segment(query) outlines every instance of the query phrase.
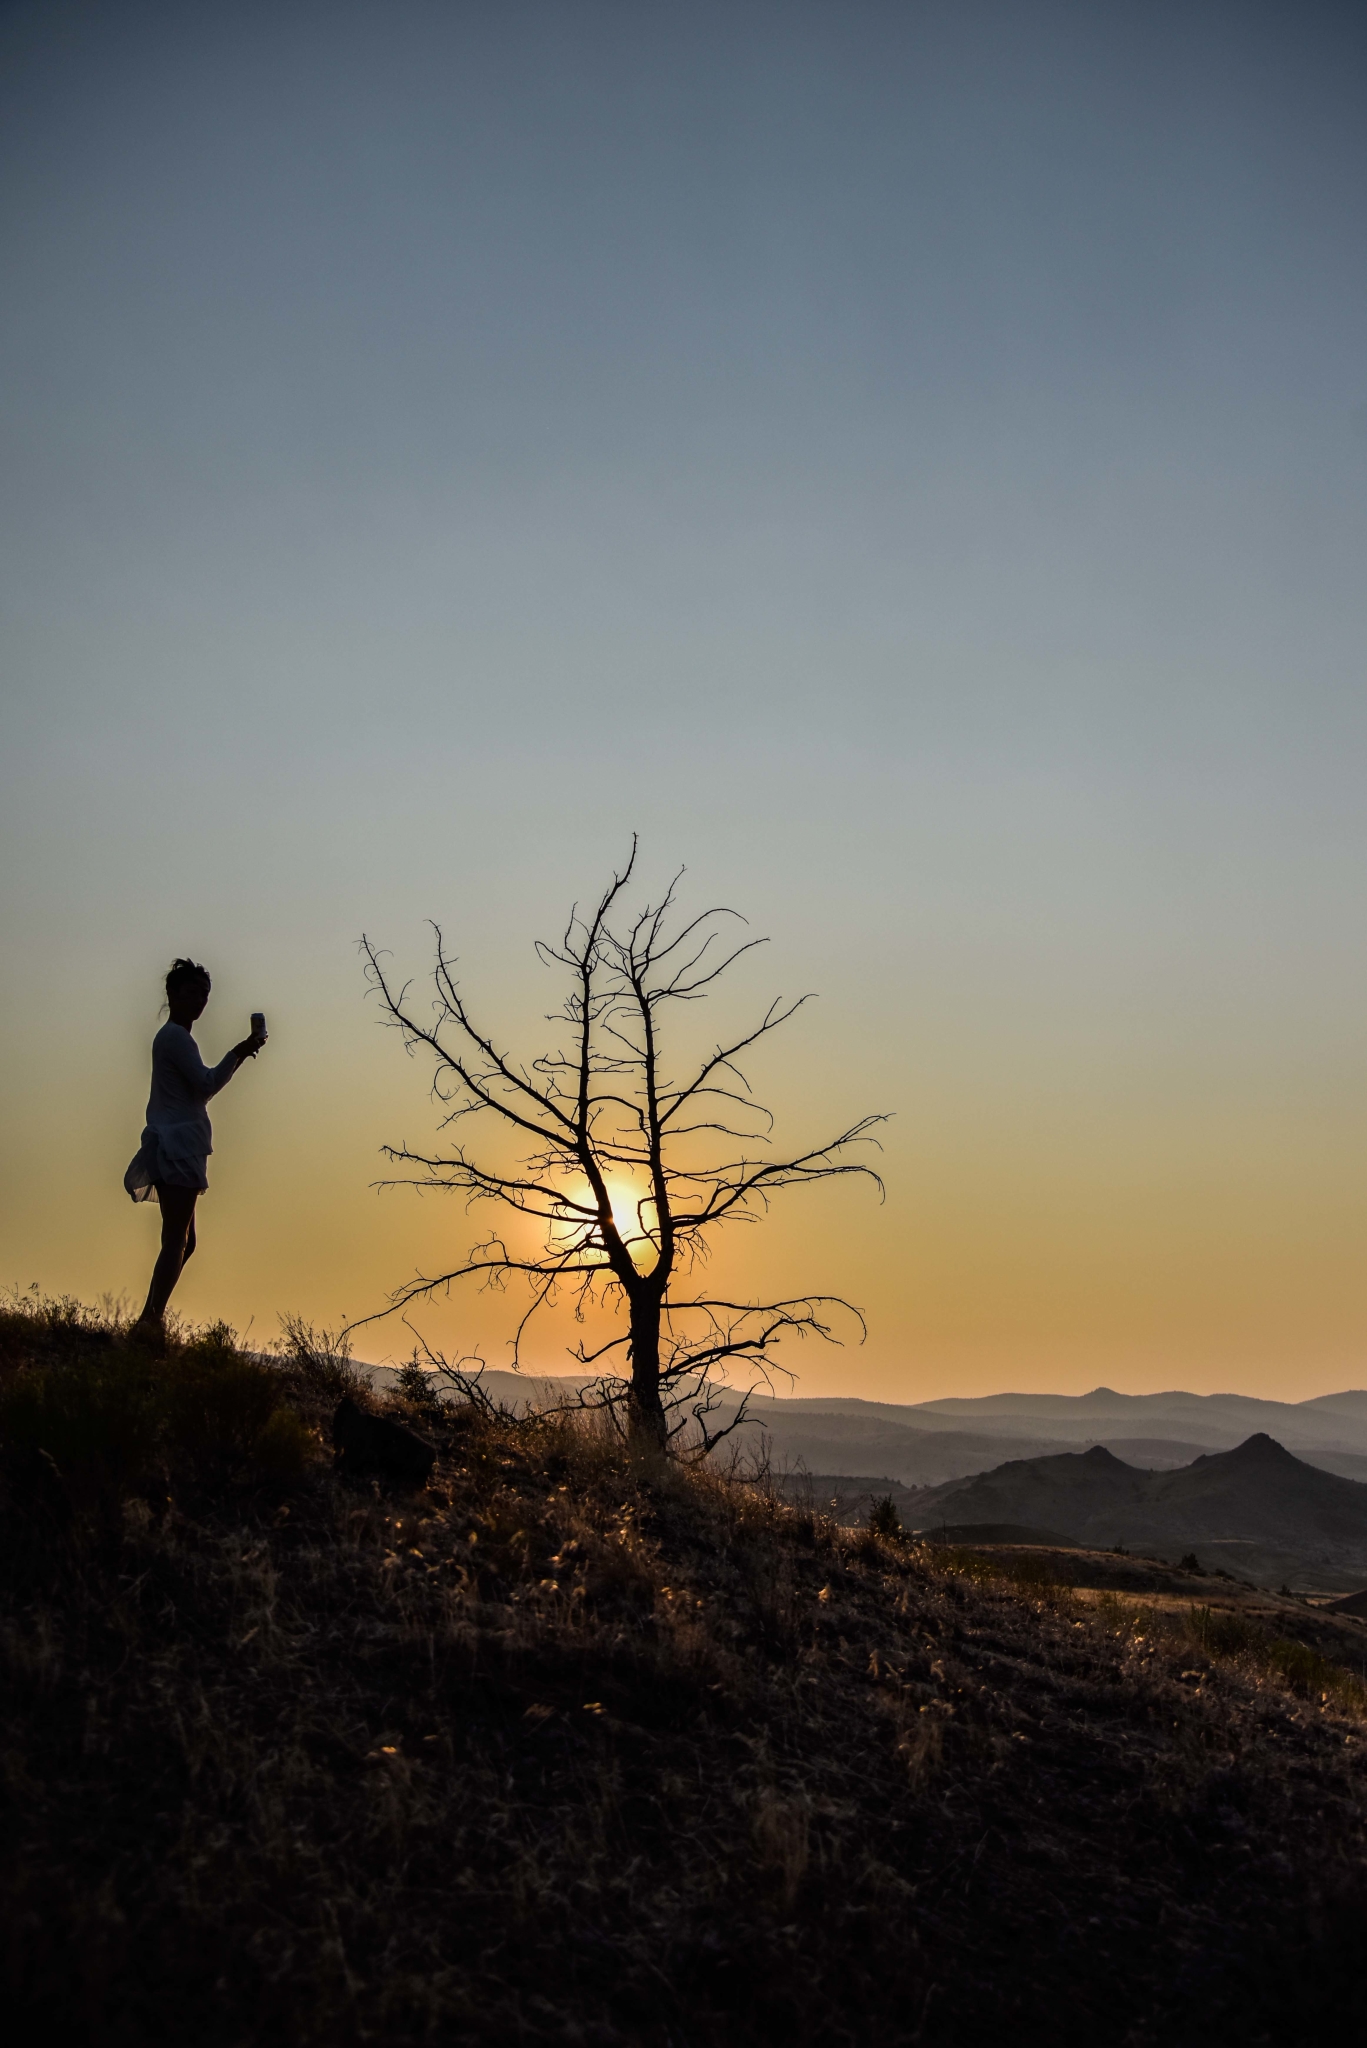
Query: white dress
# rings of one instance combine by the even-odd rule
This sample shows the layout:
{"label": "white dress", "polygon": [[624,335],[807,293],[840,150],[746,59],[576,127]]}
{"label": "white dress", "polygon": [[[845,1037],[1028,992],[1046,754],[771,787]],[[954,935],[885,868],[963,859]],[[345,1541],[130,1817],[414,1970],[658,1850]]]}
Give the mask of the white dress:
{"label": "white dress", "polygon": [[157,1181],[202,1192],[207,1188],[206,1161],[212,1149],[212,1131],[205,1103],[230,1080],[242,1061],[234,1049],[213,1069],[205,1066],[191,1031],[169,1020],[154,1036],[151,1089],[140,1147],[125,1174],[124,1187],[134,1201],[157,1201]]}

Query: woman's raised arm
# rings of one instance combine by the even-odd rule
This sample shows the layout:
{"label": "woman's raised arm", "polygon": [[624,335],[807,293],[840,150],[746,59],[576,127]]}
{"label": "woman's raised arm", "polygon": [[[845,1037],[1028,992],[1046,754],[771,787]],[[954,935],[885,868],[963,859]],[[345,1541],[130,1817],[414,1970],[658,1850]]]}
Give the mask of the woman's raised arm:
{"label": "woman's raised arm", "polygon": [[229,1081],[246,1058],[255,1056],[262,1041],[251,1035],[233,1047],[215,1067],[209,1069],[204,1062],[192,1034],[185,1031],[172,1036],[172,1058],[192,1091],[202,1100],[209,1100]]}

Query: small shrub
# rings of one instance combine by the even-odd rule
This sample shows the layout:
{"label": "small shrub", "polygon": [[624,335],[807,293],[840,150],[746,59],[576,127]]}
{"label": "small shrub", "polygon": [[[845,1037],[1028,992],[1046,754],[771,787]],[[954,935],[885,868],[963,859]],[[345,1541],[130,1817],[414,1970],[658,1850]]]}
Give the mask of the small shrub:
{"label": "small shrub", "polygon": [[1334,1690],[1344,1674],[1328,1660],[1307,1645],[1288,1639],[1276,1639],[1267,1647],[1268,1668],[1294,1692],[1304,1697],[1313,1697]]}
{"label": "small shrub", "polygon": [[162,1430],[156,1378],[145,1359],[113,1348],[98,1356],[78,1357],[69,1363],[22,1367],[7,1377],[0,1392],[0,1441],[21,1450],[47,1453],[63,1475],[118,1485],[135,1482],[155,1460]]}
{"label": "small shrub", "polygon": [[887,1540],[899,1540],[905,1533],[897,1507],[890,1495],[873,1500],[870,1506],[867,1518],[867,1527],[871,1535]]}
{"label": "small shrub", "polygon": [[45,1454],[60,1475],[82,1491],[136,1492],[157,1468],[185,1460],[197,1466],[239,1466],[256,1454],[268,1429],[261,1461],[283,1474],[298,1470],[307,1452],[307,1431],[300,1417],[278,1421],[285,1384],[280,1371],[238,1349],[234,1332],[225,1324],[214,1325],[183,1343],[174,1340],[165,1358],[152,1358],[140,1345],[126,1342],[122,1326],[104,1322],[75,1303],[21,1302],[4,1320],[5,1371],[0,1371],[0,1443],[22,1457]]}
{"label": "small shrub", "polygon": [[420,1365],[417,1352],[399,1369],[397,1377],[397,1391],[412,1410],[431,1426],[443,1420],[445,1405],[441,1399],[437,1372]]}
{"label": "small shrub", "polygon": [[1154,1627],[1154,1615],[1152,1610],[1140,1604],[1124,1600],[1111,1591],[1102,1591],[1095,1604],[1095,1611],[1104,1626],[1120,1634],[1143,1637]]}
{"label": "small shrub", "polygon": [[280,1401],[280,1376],[268,1366],[235,1350],[230,1342],[231,1333],[221,1328],[208,1332],[166,1368],[165,1397],[168,1446],[200,1462],[235,1464],[247,1460]]}
{"label": "small shrub", "polygon": [[1253,1648],[1261,1639],[1261,1632],[1242,1616],[1227,1609],[1214,1609],[1208,1606],[1191,1608],[1188,1619],[1190,1631],[1199,1645],[1213,1656],[1237,1656]]}
{"label": "small shrub", "polygon": [[282,1317],[282,1336],[273,1347],[279,1359],[281,1374],[296,1386],[301,1394],[332,1408],[342,1399],[368,1389],[368,1381],[351,1360],[350,1340],[340,1333],[316,1329],[299,1316]]}
{"label": "small shrub", "polygon": [[1268,1667],[1289,1689],[1303,1697],[1333,1701],[1349,1710],[1360,1714],[1367,1710],[1367,1686],[1357,1677],[1308,1646],[1293,1640],[1275,1639],[1266,1652]]}
{"label": "small shrub", "polygon": [[1196,1556],[1193,1552],[1188,1552],[1181,1557],[1178,1568],[1182,1571],[1198,1575],[1202,1574],[1202,1569]]}
{"label": "small shrub", "polygon": [[272,1478],[287,1479],[297,1477],[304,1470],[314,1449],[315,1438],[302,1417],[292,1408],[283,1405],[273,1411],[256,1438],[252,1453],[255,1460]]}
{"label": "small shrub", "polygon": [[10,1289],[0,1300],[0,1374],[27,1365],[68,1362],[76,1355],[83,1357],[106,1351],[122,1333],[125,1323],[119,1310],[112,1304],[103,1312],[69,1297],[51,1298],[42,1296],[36,1286],[26,1290]]}

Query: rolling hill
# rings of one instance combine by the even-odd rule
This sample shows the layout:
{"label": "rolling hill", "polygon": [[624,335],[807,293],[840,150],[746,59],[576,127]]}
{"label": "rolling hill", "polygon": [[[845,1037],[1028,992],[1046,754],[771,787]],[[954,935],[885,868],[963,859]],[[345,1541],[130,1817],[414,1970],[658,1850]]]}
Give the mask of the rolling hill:
{"label": "rolling hill", "polygon": [[1176,1471],[1148,1471],[1126,1464],[1099,1445],[1083,1452],[1007,1462],[992,1472],[921,1495],[918,1504],[922,1525],[1006,1523],[1034,1525],[1063,1531],[1077,1541],[1095,1547],[1121,1544],[1167,1556],[1195,1550],[1206,1561],[1263,1584],[1296,1579],[1322,1590],[1343,1591],[1367,1581],[1367,1486],[1311,1467],[1262,1432],[1230,1451],[1202,1456]]}
{"label": "rolling hill", "polygon": [[[299,1330],[288,1353],[253,1358],[218,1325],[151,1356],[127,1328],[61,1302],[0,1313],[0,1734],[7,1794],[0,1902],[9,2037],[115,2048],[321,2048],[377,2040],[389,2047],[844,2048],[1010,2042],[1013,2048],[1301,2048],[1363,2033],[1364,1623],[1135,1558],[1035,1547],[1051,1530],[986,1517],[952,1549],[847,1528],[762,1484],[635,1455],[594,1421],[435,1401],[420,1387],[381,1402],[344,1359]],[[1324,1506],[1323,1476],[1258,1444],[1171,1475],[1120,1467],[1123,1487],[1203,1488],[1225,1510],[1245,1498]],[[340,1400],[370,1403],[372,1422],[424,1433],[437,1460],[425,1488],[334,1463]],[[1094,1453],[1051,1461],[1083,1472],[1072,1505],[1103,1500],[1119,1461]],[[1335,1502],[1351,1539],[1353,1488]]]}
{"label": "rolling hill", "polygon": [[1302,1403],[1285,1403],[1232,1393],[1201,1396],[1177,1390],[1134,1396],[1102,1387],[1082,1396],[1015,1393],[969,1398],[947,1397],[906,1410],[906,1419],[925,1427],[934,1419],[941,1427],[1057,1436],[1088,1443],[1118,1436],[1171,1436],[1212,1449],[1231,1449],[1255,1432],[1267,1433],[1289,1448],[1306,1452],[1318,1448],[1367,1456],[1367,1393],[1351,1391],[1314,1398]]}
{"label": "rolling hill", "polygon": [[[1231,1449],[1258,1429],[1272,1435],[1311,1464],[1346,1478],[1367,1482],[1367,1393],[1344,1392],[1293,1405],[1234,1395],[1200,1396],[1180,1392],[1130,1397],[1102,1388],[1083,1396],[1015,1394],[908,1405],[834,1396],[754,1396],[740,1440],[757,1453],[765,1448],[773,1469],[855,1477],[876,1472],[911,1488],[933,1487],[991,1470],[1002,1464],[1101,1444],[1124,1462],[1153,1469],[1185,1466],[1204,1453]],[[515,1413],[574,1399],[591,1381],[585,1375],[541,1375],[490,1368],[483,1375],[484,1390]],[[391,1387],[398,1377],[391,1366],[364,1367],[377,1388]],[[721,1419],[735,1412],[735,1396],[723,1401]]]}

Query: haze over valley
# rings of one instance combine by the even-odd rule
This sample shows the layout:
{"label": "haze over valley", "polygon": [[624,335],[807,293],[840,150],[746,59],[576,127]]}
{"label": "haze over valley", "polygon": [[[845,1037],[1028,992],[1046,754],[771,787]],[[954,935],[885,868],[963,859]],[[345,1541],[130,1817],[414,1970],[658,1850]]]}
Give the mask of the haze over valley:
{"label": "haze over valley", "polygon": [[[1233,1394],[1198,1395],[1177,1391],[1135,1396],[1101,1388],[1083,1396],[1014,1394],[899,1404],[848,1397],[754,1394],[748,1399],[744,1442],[766,1439],[776,1470],[804,1464],[810,1471],[833,1474],[883,1474],[913,1488],[982,1472],[1008,1461],[1099,1444],[1130,1465],[1161,1470],[1187,1465],[1205,1452],[1231,1449],[1256,1432],[1266,1433],[1313,1467],[1367,1484],[1367,1391],[1349,1390],[1290,1403]],[[513,1406],[574,1396],[588,1381],[584,1375],[515,1374],[493,1368],[483,1378],[490,1390]],[[719,1417],[729,1420],[736,1412],[735,1397],[721,1402]],[[393,1368],[373,1368],[384,1382]]]}

